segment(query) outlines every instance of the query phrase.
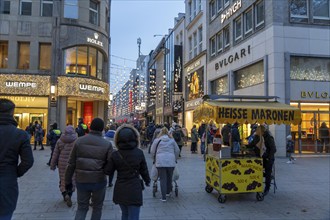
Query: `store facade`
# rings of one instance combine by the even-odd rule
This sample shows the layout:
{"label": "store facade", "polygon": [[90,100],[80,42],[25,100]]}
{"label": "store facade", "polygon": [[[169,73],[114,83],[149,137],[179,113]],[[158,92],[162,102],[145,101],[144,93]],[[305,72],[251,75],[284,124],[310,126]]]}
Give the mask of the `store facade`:
{"label": "store facade", "polygon": [[[280,4],[284,11],[292,11],[292,5],[279,3],[278,1],[265,1],[259,0],[253,2],[233,1],[241,6],[228,18],[221,20],[223,11],[219,11],[218,15],[213,15],[210,25],[209,47],[209,58],[207,66],[209,89],[210,94],[221,94],[255,96],[278,96],[277,101],[299,107],[302,112],[302,124],[299,126],[269,125],[270,130],[275,138],[278,156],[286,156],[286,136],[292,134],[295,141],[295,149],[297,153],[317,153],[318,129],[321,123],[325,122],[329,128],[329,99],[328,95],[330,91],[330,51],[329,26],[319,25],[314,23],[304,24],[297,24],[291,20],[293,11],[283,17],[283,11],[278,10],[265,14],[265,8],[277,8]],[[243,124],[241,128],[241,139],[244,140],[250,133],[249,125]],[[220,29],[214,27],[217,20],[222,24]],[[273,13],[282,16],[274,17],[269,15]]]}
{"label": "store facade", "polygon": [[13,101],[16,107],[14,113],[14,117],[18,123],[18,128],[24,129],[31,124],[37,122],[42,125],[43,129],[45,130],[48,128],[49,122],[48,118],[49,114],[49,110],[51,95],[50,76],[30,75],[4,74],[0,74],[0,98],[5,98]]}

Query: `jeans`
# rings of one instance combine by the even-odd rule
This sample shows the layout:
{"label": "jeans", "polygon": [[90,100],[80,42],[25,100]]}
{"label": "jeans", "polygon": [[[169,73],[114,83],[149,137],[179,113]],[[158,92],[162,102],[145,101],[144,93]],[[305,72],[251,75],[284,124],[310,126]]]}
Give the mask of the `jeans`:
{"label": "jeans", "polygon": [[140,208],[140,206],[136,206],[130,205],[132,206],[122,205],[120,203],[120,207],[122,212],[122,216],[121,220],[139,220]]}
{"label": "jeans", "polygon": [[205,152],[205,142],[201,142],[200,149],[201,147],[201,154],[204,154]]}
{"label": "jeans", "polygon": [[169,194],[172,190],[172,179],[173,175],[174,167],[157,167],[159,176],[160,178],[160,183],[161,189],[162,199],[166,199],[166,194]]}
{"label": "jeans", "polygon": [[239,153],[240,151],[240,143],[238,142],[233,142],[233,153]]}
{"label": "jeans", "polygon": [[0,220],[11,220],[13,213],[9,213],[11,214],[4,215],[0,215]]}
{"label": "jeans", "polygon": [[75,220],[84,220],[88,211],[89,207],[89,202],[91,198],[93,205],[93,210],[91,218],[91,220],[97,220],[101,219],[102,213],[103,202],[105,197],[106,185],[106,181],[99,183],[77,183],[77,196],[78,208],[76,213]]}

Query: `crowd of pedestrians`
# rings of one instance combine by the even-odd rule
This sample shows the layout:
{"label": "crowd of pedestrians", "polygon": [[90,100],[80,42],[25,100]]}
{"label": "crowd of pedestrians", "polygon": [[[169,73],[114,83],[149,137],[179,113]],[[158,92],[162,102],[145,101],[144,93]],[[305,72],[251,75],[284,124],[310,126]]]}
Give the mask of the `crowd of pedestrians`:
{"label": "crowd of pedestrians", "polygon": [[[85,219],[90,206],[93,208],[91,219],[101,219],[103,206],[106,190],[106,186],[113,187],[113,202],[119,205],[122,213],[122,219],[139,219],[140,209],[143,204],[143,188],[151,184],[148,168],[144,154],[141,148],[148,148],[148,153],[152,154],[160,183],[161,201],[166,202],[173,189],[173,172],[182,154],[182,147],[187,144],[188,136],[188,130],[175,122],[171,124],[157,125],[152,122],[146,127],[139,127],[129,124],[105,126],[104,121],[99,118],[93,118],[89,128],[80,117],[77,128],[67,125],[62,133],[56,123],[51,124],[50,129],[46,137],[52,150],[48,164],[53,171],[58,170],[59,180],[59,191],[68,207],[72,207],[72,194],[76,191],[78,206],[75,219]],[[40,150],[44,150],[43,141],[45,134],[41,124],[37,121],[26,128],[25,132],[17,128],[17,123],[13,117],[15,105],[10,100],[0,99],[0,204],[0,220],[10,220],[16,207],[18,192],[17,178],[23,176],[32,166],[34,161],[30,141],[34,137],[34,151],[40,144]],[[198,148],[201,154],[207,153],[207,147],[220,137],[223,145],[231,146],[233,155],[240,154],[242,141],[240,135],[238,123],[224,125],[220,130],[212,120],[209,124],[203,123],[198,127],[194,124],[190,132],[190,150],[192,154],[198,153]],[[256,155],[263,158],[265,181],[264,195],[268,194],[271,183],[271,177],[276,151],[275,141],[269,130],[267,125],[261,125],[253,124],[251,128],[251,134],[247,139],[248,143],[247,147],[252,148]],[[328,142],[329,131],[326,125],[322,124],[320,134],[324,150],[328,151]],[[289,155],[289,162],[293,163],[294,145],[291,134],[287,138],[287,151]],[[115,171],[117,173],[114,185],[113,180]]]}

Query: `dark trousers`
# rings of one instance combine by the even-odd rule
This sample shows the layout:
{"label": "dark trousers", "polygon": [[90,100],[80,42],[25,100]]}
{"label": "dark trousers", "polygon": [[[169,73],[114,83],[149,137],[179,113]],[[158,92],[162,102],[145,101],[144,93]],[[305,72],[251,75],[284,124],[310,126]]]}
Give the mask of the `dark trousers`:
{"label": "dark trousers", "polygon": [[162,199],[166,199],[166,194],[169,194],[172,190],[172,179],[173,175],[174,167],[158,167],[158,174],[160,178],[160,183],[161,189]]}
{"label": "dark trousers", "polygon": [[197,150],[197,142],[191,142],[191,152],[196,152]]}
{"label": "dark trousers", "polygon": [[270,188],[271,182],[272,168],[274,163],[274,159],[265,159],[264,157],[263,161],[263,165],[265,172],[265,191],[269,190]]}
{"label": "dark trousers", "polygon": [[44,148],[43,145],[42,141],[34,141],[34,148],[35,150],[38,142],[38,145],[40,145],[42,150]]}
{"label": "dark trousers", "polygon": [[78,208],[76,213],[75,220],[80,220],[85,219],[89,208],[89,203],[90,199],[91,199],[93,206],[93,210],[91,218],[91,220],[97,220],[101,219],[102,213],[103,202],[105,197],[106,186],[106,182],[101,182],[103,183],[77,183],[77,196]]}
{"label": "dark trousers", "polygon": [[136,206],[130,205],[132,206],[122,205],[120,203],[121,212],[122,210],[122,215],[121,220],[139,220],[140,208],[140,206]]}
{"label": "dark trousers", "polygon": [[12,218],[13,213],[9,213],[11,214],[1,215],[0,216],[0,220],[11,220]]}
{"label": "dark trousers", "polygon": [[182,145],[178,145],[178,146],[180,150],[180,154],[179,155],[181,156]]}
{"label": "dark trousers", "polygon": [[51,145],[51,153],[50,158],[48,164],[50,164],[52,159],[53,154],[55,147],[56,146],[52,147]]}
{"label": "dark trousers", "polygon": [[112,184],[113,179],[114,175],[114,174],[110,175],[108,177],[108,187],[111,183]]}

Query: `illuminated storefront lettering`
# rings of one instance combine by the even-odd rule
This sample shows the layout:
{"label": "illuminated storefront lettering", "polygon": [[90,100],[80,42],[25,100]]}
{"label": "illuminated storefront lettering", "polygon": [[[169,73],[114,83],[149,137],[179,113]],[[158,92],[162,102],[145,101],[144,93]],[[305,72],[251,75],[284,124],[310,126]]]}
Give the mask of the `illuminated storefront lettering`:
{"label": "illuminated storefront lettering", "polygon": [[10,89],[10,87],[19,88],[35,88],[37,87],[37,83],[29,82],[12,81],[6,81],[5,83],[5,87],[9,87]]}
{"label": "illuminated storefront lettering", "polygon": [[249,44],[246,50],[245,48],[244,48],[234,54],[229,55],[227,58],[223,59],[218,62],[215,63],[215,69],[218,70],[218,69],[224,67],[222,66],[227,66],[227,65],[232,63],[237,60],[239,60],[241,58],[245,57],[245,56],[250,54],[251,52],[251,48]]}
{"label": "illuminated storefront lettering", "polygon": [[87,42],[90,43],[103,47],[103,42],[98,40],[99,36],[99,34],[98,33],[94,33],[94,39],[89,37],[87,37]]}
{"label": "illuminated storefront lettering", "polygon": [[100,93],[104,93],[104,88],[98,86],[86,84],[79,84],[79,89],[83,91],[96,92]]}
{"label": "illuminated storefront lettering", "polygon": [[328,92],[324,92],[308,91],[301,91],[301,98],[310,98],[325,99],[329,99],[330,97],[329,93]]}
{"label": "illuminated storefront lettering", "polygon": [[237,1],[229,8],[223,13],[221,15],[221,23],[222,23],[226,20],[228,19],[242,7],[242,0],[239,0]]}

